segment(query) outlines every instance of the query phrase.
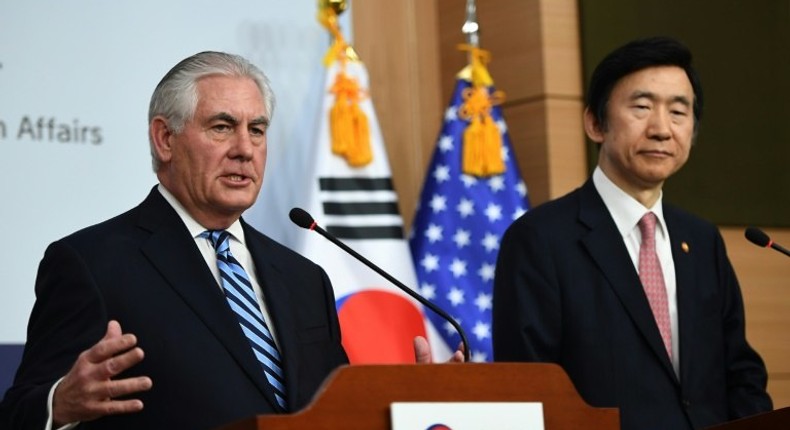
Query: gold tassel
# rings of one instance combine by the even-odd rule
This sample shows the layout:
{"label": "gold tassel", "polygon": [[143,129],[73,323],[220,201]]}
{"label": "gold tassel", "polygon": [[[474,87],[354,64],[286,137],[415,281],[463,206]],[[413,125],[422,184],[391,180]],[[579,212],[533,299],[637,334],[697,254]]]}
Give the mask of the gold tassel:
{"label": "gold tassel", "polygon": [[372,152],[370,142],[370,133],[368,119],[359,104],[366,95],[356,80],[348,76],[345,72],[347,61],[358,61],[358,57],[351,46],[346,43],[339,28],[336,11],[331,7],[331,2],[325,2],[320,8],[318,14],[318,20],[332,34],[334,41],[324,57],[324,64],[328,67],[337,62],[340,67],[330,91],[335,97],[334,103],[329,113],[331,146],[333,153],[344,158],[353,167],[362,167],[372,162]]}
{"label": "gold tassel", "polygon": [[370,142],[370,133],[367,116],[361,108],[359,102],[363,95],[358,83],[344,73],[339,72],[330,91],[335,95],[335,102],[330,111],[330,129],[332,144],[332,151],[337,155],[344,157],[349,164],[354,167],[362,167],[372,162],[372,154]]}
{"label": "gold tassel", "polygon": [[461,44],[460,49],[471,51],[471,64],[472,88],[466,89],[462,95],[464,101],[459,111],[459,116],[470,122],[463,136],[463,147],[462,169],[465,174],[477,176],[491,176],[505,173],[505,166],[502,155],[502,143],[501,134],[496,123],[491,116],[491,109],[493,105],[501,103],[505,95],[499,91],[490,95],[487,87],[494,84],[484,64],[488,60],[488,53],[480,49]]}

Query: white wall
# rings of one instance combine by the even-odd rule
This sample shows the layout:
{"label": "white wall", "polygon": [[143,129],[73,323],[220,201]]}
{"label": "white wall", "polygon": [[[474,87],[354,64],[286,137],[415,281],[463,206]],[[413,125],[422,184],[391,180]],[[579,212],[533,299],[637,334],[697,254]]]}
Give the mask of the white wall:
{"label": "white wall", "polygon": [[[56,1],[30,0],[0,2],[0,225],[4,229],[0,246],[0,344],[22,344],[25,340],[25,327],[34,299],[33,288],[37,267],[47,244],[71,232],[115,215],[139,203],[157,181],[151,171],[147,135],[147,107],[152,90],[167,70],[183,58],[202,50],[221,50],[241,54],[260,66],[270,76],[278,101],[269,138],[269,158],[264,189],[279,181],[287,181],[288,172],[280,172],[274,162],[297,129],[305,127],[300,114],[306,103],[320,100],[320,94],[309,94],[314,79],[320,79],[322,57],[329,40],[325,30],[316,22],[316,0],[225,0],[221,2],[201,0],[88,0]],[[265,227],[265,211],[255,208],[253,223]],[[341,21],[347,31],[350,17],[346,13]]]}

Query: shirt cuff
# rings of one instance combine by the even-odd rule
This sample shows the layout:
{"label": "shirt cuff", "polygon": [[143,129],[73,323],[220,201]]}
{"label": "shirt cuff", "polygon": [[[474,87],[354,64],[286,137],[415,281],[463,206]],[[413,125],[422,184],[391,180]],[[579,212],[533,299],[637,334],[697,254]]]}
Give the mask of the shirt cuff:
{"label": "shirt cuff", "polygon": [[[54,392],[64,378],[60,378],[52,387],[49,392],[47,402],[47,421],[44,430],[52,430],[53,424],[53,408]],[[60,427],[55,430],[67,430],[75,428],[81,422],[76,422],[74,423],[70,423]]]}

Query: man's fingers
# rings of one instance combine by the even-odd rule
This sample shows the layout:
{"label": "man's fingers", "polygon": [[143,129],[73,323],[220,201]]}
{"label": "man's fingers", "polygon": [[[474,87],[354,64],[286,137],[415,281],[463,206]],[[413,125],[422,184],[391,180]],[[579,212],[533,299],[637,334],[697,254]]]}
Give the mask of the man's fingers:
{"label": "man's fingers", "polygon": [[137,399],[132,399],[128,400],[113,400],[99,403],[100,412],[99,416],[122,414],[138,412],[144,408],[143,402]]}
{"label": "man's fingers", "polygon": [[416,336],[413,341],[414,350],[415,358],[415,362],[419,364],[427,364],[432,363],[432,353],[429,345],[427,341],[428,340],[421,336]]}
{"label": "man's fingers", "polygon": [[143,408],[143,403],[138,399],[117,399],[119,398],[152,389],[152,380],[148,377],[138,377],[76,385],[66,377],[57,387],[53,401],[53,422],[56,427],[75,422],[92,420],[106,415],[130,413],[137,412]]}
{"label": "man's fingers", "polygon": [[96,397],[108,399],[112,399],[150,390],[152,386],[151,378],[142,376],[140,377],[129,378],[118,380],[113,380],[97,385],[96,390]]}
{"label": "man's fingers", "polygon": [[465,350],[463,342],[459,342],[459,343],[456,350],[453,354],[448,362],[453,363],[461,363],[465,362]]}
{"label": "man's fingers", "polygon": [[99,364],[95,368],[95,377],[99,380],[109,379],[115,376],[141,362],[144,357],[144,353],[142,349],[138,347],[132,349],[123,353],[107,359]]}
{"label": "man's fingers", "polygon": [[106,336],[92,347],[85,352],[85,358],[90,362],[95,364],[100,363],[112,357],[130,349],[136,346],[137,342],[137,338],[132,334],[124,334],[117,337],[107,338]]}
{"label": "man's fingers", "polygon": [[144,406],[142,401],[138,399],[129,399],[127,400],[120,400],[98,401],[91,402],[85,406],[85,410],[82,412],[80,421],[89,421],[106,416],[111,415],[124,414],[138,412],[142,410]]}
{"label": "man's fingers", "polygon": [[118,399],[151,389],[152,385],[151,379],[144,376],[113,380],[113,378],[141,362],[144,357],[143,350],[137,346],[137,338],[131,334],[123,334],[120,324],[113,320],[108,323],[106,332],[103,338],[90,348],[82,352],[72,368],[64,377],[55,390],[53,401],[53,423],[60,425],[73,422],[91,420],[105,415],[131,413],[139,411],[143,408],[143,403],[138,399]]}
{"label": "man's fingers", "polygon": [[87,351],[86,358],[92,363],[99,363],[119,353],[127,350],[135,346],[137,342],[136,337],[131,334],[123,334],[119,321],[112,320],[107,323],[107,329],[103,338]]}
{"label": "man's fingers", "polygon": [[108,321],[107,330],[105,334],[104,339],[109,339],[122,336],[122,330],[120,324],[117,320]]}
{"label": "man's fingers", "polygon": [[463,351],[462,353],[462,348],[456,351],[455,351],[451,357],[448,362],[451,363],[461,363],[465,362],[465,357]]}

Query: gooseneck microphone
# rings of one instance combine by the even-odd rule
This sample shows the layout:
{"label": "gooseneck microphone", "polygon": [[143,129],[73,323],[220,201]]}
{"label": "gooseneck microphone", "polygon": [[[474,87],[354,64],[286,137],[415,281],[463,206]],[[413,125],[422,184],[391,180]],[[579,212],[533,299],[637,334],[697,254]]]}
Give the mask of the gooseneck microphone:
{"label": "gooseneck microphone", "polygon": [[289,214],[290,219],[298,226],[306,229],[315,231],[346,252],[389,281],[400,289],[437,314],[450,323],[460,335],[463,346],[463,351],[466,362],[470,362],[470,348],[464,331],[460,325],[450,316],[443,310],[414,291],[373,263],[336,238],[318,225],[310,214],[301,208],[292,208]]}
{"label": "gooseneck microphone", "polygon": [[790,251],[783,247],[773,242],[770,238],[765,232],[758,228],[754,227],[748,227],[745,231],[745,236],[748,240],[756,245],[761,247],[772,248],[790,257]]}

